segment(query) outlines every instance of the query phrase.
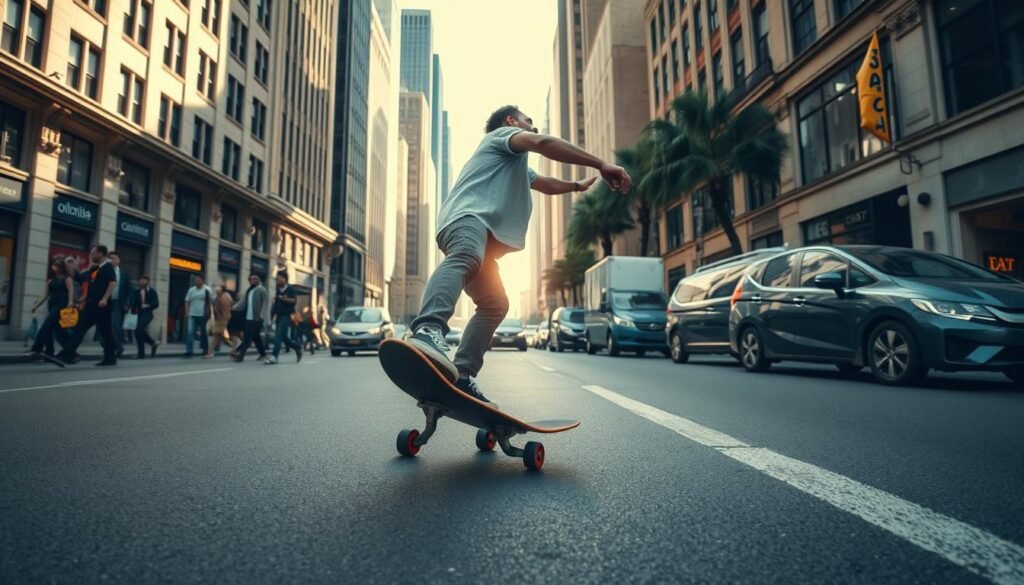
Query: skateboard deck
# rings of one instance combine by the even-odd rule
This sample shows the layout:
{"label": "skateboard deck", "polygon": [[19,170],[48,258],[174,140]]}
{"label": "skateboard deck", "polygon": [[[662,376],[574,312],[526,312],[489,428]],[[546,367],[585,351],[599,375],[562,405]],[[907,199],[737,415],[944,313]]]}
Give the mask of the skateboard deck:
{"label": "skateboard deck", "polygon": [[39,356],[41,360],[48,362],[62,368],[66,367],[67,364],[63,361],[53,356],[50,356],[44,353],[40,353]]}
{"label": "skateboard deck", "polygon": [[430,439],[440,418],[447,417],[478,429],[476,447],[489,452],[497,443],[508,456],[523,457],[526,467],[539,470],[544,460],[543,444],[531,441],[522,449],[510,446],[510,437],[529,432],[547,434],[568,431],[580,425],[580,420],[550,420],[531,422],[524,421],[472,397],[453,386],[428,358],[414,347],[401,340],[387,339],[378,347],[379,357],[386,374],[399,388],[417,400],[426,417],[426,428],[422,433],[414,428],[400,432],[396,447],[402,455],[413,456]]}

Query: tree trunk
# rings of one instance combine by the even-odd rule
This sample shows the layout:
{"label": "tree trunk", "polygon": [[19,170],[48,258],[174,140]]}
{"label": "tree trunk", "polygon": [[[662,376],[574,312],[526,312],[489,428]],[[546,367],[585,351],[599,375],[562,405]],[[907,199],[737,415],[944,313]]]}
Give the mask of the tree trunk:
{"label": "tree trunk", "polygon": [[650,232],[650,208],[645,204],[638,205],[637,215],[637,219],[641,229],[640,256],[645,257],[648,255]]}
{"label": "tree trunk", "polygon": [[567,301],[566,290],[561,288],[559,292],[563,307],[564,306],[568,305]]}
{"label": "tree trunk", "polygon": [[604,233],[602,237],[601,241],[604,257],[612,256],[613,252],[613,247],[612,238],[610,233]]}
{"label": "tree trunk", "polygon": [[729,213],[720,182],[717,181],[710,183],[709,190],[712,206],[720,224],[723,228],[732,248],[733,255],[739,255],[743,253],[743,247],[733,225],[732,218]]}

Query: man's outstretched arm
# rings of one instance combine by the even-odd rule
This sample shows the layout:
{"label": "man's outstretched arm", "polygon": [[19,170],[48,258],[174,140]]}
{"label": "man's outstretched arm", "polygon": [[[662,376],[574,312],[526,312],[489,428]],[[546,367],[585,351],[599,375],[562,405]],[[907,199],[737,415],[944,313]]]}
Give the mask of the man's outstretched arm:
{"label": "man's outstretched arm", "polygon": [[559,195],[574,192],[579,192],[586,191],[597,179],[597,177],[593,177],[580,181],[566,181],[551,177],[541,176],[537,176],[531,184],[531,188],[542,193],[549,195]]}
{"label": "man's outstretched arm", "polygon": [[609,163],[562,139],[546,135],[523,131],[517,133],[509,139],[510,148],[518,152],[535,152],[540,155],[555,161],[589,167],[597,169],[601,174],[603,179],[615,190],[625,193],[629,190],[631,179],[627,172],[620,166]]}

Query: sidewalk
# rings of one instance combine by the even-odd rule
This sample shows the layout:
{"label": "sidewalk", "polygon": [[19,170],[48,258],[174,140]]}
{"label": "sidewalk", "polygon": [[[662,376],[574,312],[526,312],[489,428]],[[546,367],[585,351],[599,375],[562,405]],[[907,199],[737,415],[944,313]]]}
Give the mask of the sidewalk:
{"label": "sidewalk", "polygon": [[[30,350],[31,342],[27,345],[20,341],[0,340],[0,366],[5,365],[29,363],[25,356]],[[103,352],[100,344],[91,340],[83,342],[78,351],[81,356],[82,361],[99,361],[102,357]],[[161,344],[158,349],[156,358],[181,358],[184,348],[184,344]],[[121,360],[130,356],[135,356],[137,348],[134,344],[126,344]],[[146,346],[148,360],[149,358],[148,352],[150,348]],[[59,343],[56,348],[59,352]]]}

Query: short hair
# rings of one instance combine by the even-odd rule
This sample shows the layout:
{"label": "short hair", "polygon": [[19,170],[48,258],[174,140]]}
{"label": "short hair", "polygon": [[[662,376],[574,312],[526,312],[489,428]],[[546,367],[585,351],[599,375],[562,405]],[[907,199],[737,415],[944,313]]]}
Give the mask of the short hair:
{"label": "short hair", "polygon": [[105,256],[109,255],[108,254],[108,249],[105,245],[99,244],[98,244],[93,247],[93,249]]}
{"label": "short hair", "polygon": [[518,106],[514,105],[506,105],[493,112],[488,119],[485,128],[485,133],[489,133],[503,126],[507,117],[516,115],[520,113]]}
{"label": "short hair", "polygon": [[276,278],[277,277],[284,279],[286,283],[288,280],[287,272],[281,271],[276,274]]}
{"label": "short hair", "polygon": [[115,250],[111,250],[108,255],[111,257],[117,256],[116,257],[120,258],[120,254]]}
{"label": "short hair", "polygon": [[139,277],[138,280],[144,280],[142,279],[149,281],[150,279],[151,278],[147,275],[143,275]]}

